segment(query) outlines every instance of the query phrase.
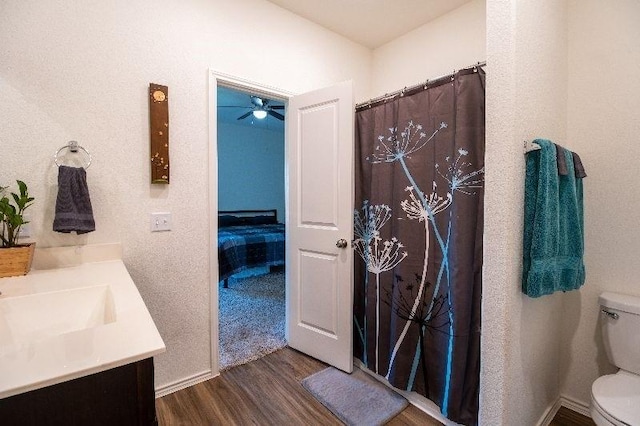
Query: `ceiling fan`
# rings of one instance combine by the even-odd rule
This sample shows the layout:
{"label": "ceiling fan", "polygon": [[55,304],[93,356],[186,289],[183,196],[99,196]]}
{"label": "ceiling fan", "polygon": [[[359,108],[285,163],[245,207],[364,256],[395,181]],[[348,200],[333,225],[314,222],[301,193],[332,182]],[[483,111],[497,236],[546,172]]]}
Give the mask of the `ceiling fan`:
{"label": "ceiling fan", "polygon": [[251,110],[243,114],[236,119],[238,120],[242,120],[252,115],[257,119],[264,119],[268,114],[275,118],[279,120],[283,121],[285,117],[281,113],[274,111],[284,109],[284,105],[270,105],[270,101],[268,99],[257,97],[259,96],[250,95],[251,102],[253,106],[235,106],[238,108],[250,108]]}

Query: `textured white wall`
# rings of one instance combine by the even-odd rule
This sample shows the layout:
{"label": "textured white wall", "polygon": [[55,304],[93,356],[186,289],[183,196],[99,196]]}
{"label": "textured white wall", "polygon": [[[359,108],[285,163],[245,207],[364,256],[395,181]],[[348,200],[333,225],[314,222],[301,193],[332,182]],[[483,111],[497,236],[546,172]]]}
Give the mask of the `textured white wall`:
{"label": "textured white wall", "polygon": [[520,292],[521,284],[524,170],[523,140],[544,136],[566,146],[566,104],[567,70],[566,2],[551,0],[487,0],[487,117],[484,270],[481,423],[495,425],[535,425],[559,396],[560,323],[561,319],[562,293],[531,300]]}
{"label": "textured white wall", "polygon": [[372,97],[399,90],[404,87],[422,83],[426,80],[449,74],[455,70],[486,60],[486,27],[485,0],[474,0],[374,50],[372,74]]}
{"label": "textured white wall", "polygon": [[511,353],[511,346],[508,340],[511,334],[511,324],[518,319],[512,316],[514,311],[511,306],[516,283],[519,276],[517,265],[514,260],[521,249],[516,225],[522,215],[521,198],[522,193],[512,184],[512,180],[520,182],[523,166],[519,161],[520,154],[514,133],[515,113],[511,106],[515,101],[514,53],[515,17],[511,0],[487,0],[487,68],[485,178],[485,213],[484,236],[482,328],[481,355],[480,424],[504,426],[510,397],[505,385],[509,376],[507,361]]}
{"label": "textured white wall", "polygon": [[[167,345],[167,352],[156,359],[156,384],[160,386],[210,370],[208,259],[208,68],[295,92],[300,92],[353,78],[357,100],[368,96],[371,61],[370,51],[263,0],[113,1],[76,1],[38,2],[7,0],[0,2],[0,182],[7,183],[19,178],[27,181],[37,202],[32,211],[35,239],[41,247],[119,241],[123,244],[125,261]],[[95,156],[88,177],[98,231],[84,236],[56,235],[51,231],[56,188],[56,172],[51,157],[54,151],[69,140],[76,139]],[[147,83],[151,82],[169,85],[171,180],[170,186],[150,186]],[[148,213],[165,210],[173,213],[173,232],[150,234]]]}
{"label": "textured white wall", "polygon": [[568,140],[571,147],[580,154],[589,176],[584,180],[585,196],[585,249],[586,283],[580,292],[567,294],[563,308],[563,340],[566,346],[562,360],[561,383],[562,394],[586,405],[590,402],[591,383],[600,375],[615,371],[606,358],[599,326],[598,295],[605,290],[640,296],[638,253],[640,249],[640,233],[638,207],[640,203],[640,190],[635,184],[639,170],[637,156],[640,133],[640,25],[640,3],[636,0],[619,0],[611,3],[598,0],[570,0],[569,5],[568,35],[569,39]]}
{"label": "textured white wall", "polygon": [[285,166],[284,131],[263,129],[250,126],[218,122],[218,189],[219,210],[266,209],[278,209],[278,221],[285,222]]}

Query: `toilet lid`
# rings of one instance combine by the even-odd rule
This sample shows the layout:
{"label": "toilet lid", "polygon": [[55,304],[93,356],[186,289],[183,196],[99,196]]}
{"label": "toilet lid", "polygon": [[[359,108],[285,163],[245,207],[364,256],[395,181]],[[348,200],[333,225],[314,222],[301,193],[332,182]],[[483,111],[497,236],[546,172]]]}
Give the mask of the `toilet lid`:
{"label": "toilet lid", "polygon": [[592,395],[595,402],[609,415],[625,424],[634,425],[640,424],[640,376],[621,371],[617,374],[602,376],[595,381],[592,386]]}

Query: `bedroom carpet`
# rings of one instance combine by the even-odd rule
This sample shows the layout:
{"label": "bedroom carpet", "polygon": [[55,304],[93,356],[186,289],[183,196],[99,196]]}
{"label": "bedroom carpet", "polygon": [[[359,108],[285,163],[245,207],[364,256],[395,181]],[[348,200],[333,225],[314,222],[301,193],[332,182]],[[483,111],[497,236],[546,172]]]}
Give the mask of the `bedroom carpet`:
{"label": "bedroom carpet", "polygon": [[284,272],[277,272],[265,275],[229,280],[229,288],[219,288],[220,329],[220,371],[252,361],[286,346],[284,335],[285,329],[285,287]]}
{"label": "bedroom carpet", "polygon": [[302,385],[320,402],[341,420],[349,426],[368,425],[383,425],[402,411],[408,404],[407,400],[361,370],[356,367],[351,375],[331,367],[329,367],[302,380]]}

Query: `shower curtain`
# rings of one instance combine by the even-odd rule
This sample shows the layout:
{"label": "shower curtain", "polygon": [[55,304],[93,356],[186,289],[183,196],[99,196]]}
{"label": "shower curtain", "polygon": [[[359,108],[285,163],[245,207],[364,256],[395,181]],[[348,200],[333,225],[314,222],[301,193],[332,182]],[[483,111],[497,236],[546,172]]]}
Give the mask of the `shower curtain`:
{"label": "shower curtain", "polygon": [[355,353],[369,369],[384,377],[395,387],[420,393],[439,405],[443,414],[450,419],[466,425],[477,425],[480,359],[481,294],[482,262],[485,107],[484,93],[485,75],[481,68],[465,70],[386,100],[358,107],[356,111],[356,198],[354,248],[356,252],[354,313]]}

